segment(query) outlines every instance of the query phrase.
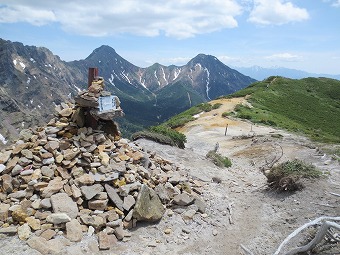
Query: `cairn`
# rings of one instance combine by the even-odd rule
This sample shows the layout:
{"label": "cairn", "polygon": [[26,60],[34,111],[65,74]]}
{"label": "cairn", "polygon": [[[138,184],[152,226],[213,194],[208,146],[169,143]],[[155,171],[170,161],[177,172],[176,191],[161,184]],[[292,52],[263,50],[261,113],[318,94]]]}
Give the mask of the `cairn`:
{"label": "cairn", "polygon": [[[189,178],[187,173],[174,164],[124,139],[120,139],[116,133],[109,133],[79,124],[80,119],[79,110],[84,108],[70,103],[64,103],[56,108],[57,114],[46,126],[21,131],[19,141],[0,152],[0,235],[18,235],[21,240],[26,240],[28,245],[44,254],[53,253],[48,243],[61,234],[72,242],[79,242],[86,235],[97,235],[99,249],[111,249],[118,240],[128,240],[131,235],[129,230],[141,221],[156,222],[161,219],[167,207],[178,206],[187,206],[197,202],[198,211],[204,212],[203,202],[199,195],[202,191],[196,181]],[[86,113],[92,110],[86,108]]]}

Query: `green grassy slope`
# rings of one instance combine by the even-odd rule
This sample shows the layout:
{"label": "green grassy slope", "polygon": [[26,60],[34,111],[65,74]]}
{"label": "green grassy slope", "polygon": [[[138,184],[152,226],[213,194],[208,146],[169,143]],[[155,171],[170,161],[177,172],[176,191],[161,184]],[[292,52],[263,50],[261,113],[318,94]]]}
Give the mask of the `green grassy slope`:
{"label": "green grassy slope", "polygon": [[309,78],[297,80],[280,77],[270,77],[263,81],[254,83],[248,87],[227,97],[234,97],[250,95],[249,100],[253,107],[251,108],[244,106],[238,106],[235,113],[239,117],[249,119],[255,122],[276,126],[292,131],[304,133],[315,140],[325,142],[340,143],[340,81],[326,78]]}

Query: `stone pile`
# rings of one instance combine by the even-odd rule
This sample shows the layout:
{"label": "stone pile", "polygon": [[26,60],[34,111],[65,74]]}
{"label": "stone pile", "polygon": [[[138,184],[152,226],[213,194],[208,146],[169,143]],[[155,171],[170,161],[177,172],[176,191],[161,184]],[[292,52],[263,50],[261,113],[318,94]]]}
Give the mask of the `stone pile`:
{"label": "stone pile", "polygon": [[204,212],[205,206],[201,198],[200,183],[189,178],[186,173],[173,163],[163,159],[151,152],[145,151],[137,145],[123,139],[115,140],[115,136],[87,127],[79,127],[74,121],[75,107],[70,104],[63,104],[56,109],[59,114],[44,127],[22,131],[20,139],[13,145],[0,152],[0,234],[14,235],[18,234],[19,238],[26,241],[30,246],[37,249],[44,254],[50,252],[49,247],[46,242],[62,235],[72,242],[80,241],[84,235],[96,235],[98,239],[98,245],[100,249],[109,249],[119,240],[128,240],[131,235],[128,230],[136,226],[139,221],[157,222],[162,218],[166,207],[196,205],[191,217],[198,211]]}

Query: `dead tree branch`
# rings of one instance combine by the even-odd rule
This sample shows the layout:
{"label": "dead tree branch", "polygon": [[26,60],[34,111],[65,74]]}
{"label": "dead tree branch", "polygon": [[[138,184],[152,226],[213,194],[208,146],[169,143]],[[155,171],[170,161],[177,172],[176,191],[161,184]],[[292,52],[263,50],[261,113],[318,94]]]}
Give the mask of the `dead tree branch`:
{"label": "dead tree branch", "polygon": [[[278,255],[281,251],[281,250],[290,240],[296,236],[303,230],[311,226],[319,224],[319,222],[330,221],[340,221],[340,217],[334,217],[322,216],[300,227],[293,232],[288,236],[285,239],[280,245],[276,251],[273,255]],[[333,222],[329,222],[335,224],[337,229],[340,229],[340,225],[337,224]],[[285,255],[291,254],[289,255],[296,254],[297,253],[287,253]],[[312,244],[316,243],[317,244],[314,240],[314,243],[313,241],[315,238],[311,241],[313,242]],[[329,226],[326,230],[327,233]],[[324,236],[325,235],[321,236],[324,237]]]}
{"label": "dead tree branch", "polygon": [[229,212],[229,222],[230,224],[234,224],[232,216],[232,207],[233,203],[229,203],[227,208]]}
{"label": "dead tree branch", "polygon": [[277,143],[274,144],[277,145],[278,145],[280,149],[280,154],[279,156],[275,156],[273,160],[269,162],[268,163],[266,159],[266,164],[264,164],[264,165],[260,167],[261,171],[263,172],[267,169],[271,169],[274,165],[276,163],[281,159],[284,153],[283,154],[283,149],[281,145]]}
{"label": "dead tree branch", "polygon": [[313,240],[311,242],[304,246],[296,248],[292,250],[285,254],[286,255],[294,255],[299,253],[308,251],[312,250],[315,246],[321,242],[327,233],[330,228],[335,228],[339,230],[340,230],[340,225],[336,223],[327,221],[325,221],[320,228],[317,233]]}
{"label": "dead tree branch", "polygon": [[330,194],[335,196],[340,197],[340,194],[335,193],[331,192],[330,193]]}

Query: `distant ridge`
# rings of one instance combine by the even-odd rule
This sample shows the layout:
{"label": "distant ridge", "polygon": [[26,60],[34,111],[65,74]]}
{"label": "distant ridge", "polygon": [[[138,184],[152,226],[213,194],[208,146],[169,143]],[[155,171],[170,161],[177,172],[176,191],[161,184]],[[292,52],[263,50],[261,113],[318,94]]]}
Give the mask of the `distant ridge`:
{"label": "distant ridge", "polygon": [[235,67],[233,68],[244,74],[254,78],[258,80],[262,80],[268,78],[266,77],[275,76],[280,76],[295,79],[299,79],[311,77],[323,77],[335,79],[340,80],[340,74],[338,75],[324,74],[315,73],[311,73],[299,70],[281,67],[265,68],[258,66],[254,66],[250,67]]}

